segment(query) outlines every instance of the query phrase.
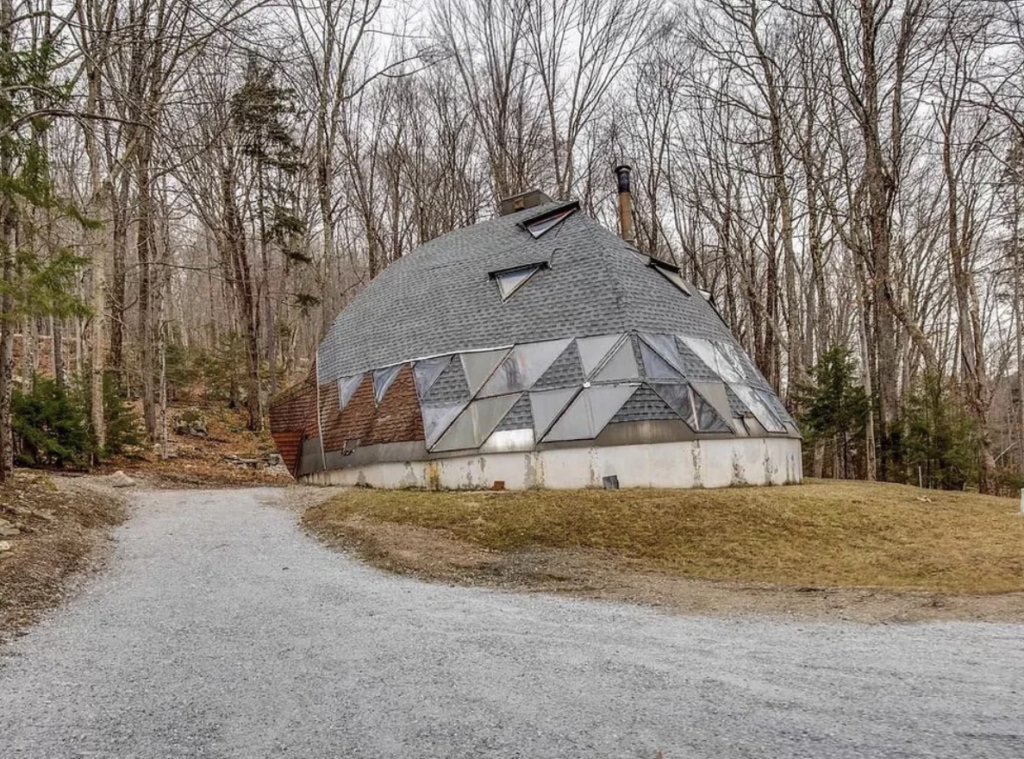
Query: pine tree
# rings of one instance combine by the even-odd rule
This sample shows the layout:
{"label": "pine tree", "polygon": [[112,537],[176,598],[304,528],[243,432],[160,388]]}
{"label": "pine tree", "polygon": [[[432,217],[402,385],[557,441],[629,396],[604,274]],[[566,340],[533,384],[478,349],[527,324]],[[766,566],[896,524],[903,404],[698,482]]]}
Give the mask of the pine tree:
{"label": "pine tree", "polygon": [[261,66],[255,58],[250,58],[243,84],[231,99],[231,119],[246,166],[255,183],[255,220],[257,225],[261,275],[256,279],[247,255],[241,229],[236,229],[233,239],[236,252],[236,277],[247,349],[249,428],[255,430],[262,427],[262,407],[260,401],[260,335],[264,342],[263,354],[268,361],[271,394],[277,391],[277,338],[271,289],[271,249],[277,246],[287,265],[310,262],[297,243],[304,233],[303,223],[297,211],[298,200],[294,187],[296,175],[302,167],[290,123],[294,110],[291,92],[277,85],[274,68]]}
{"label": "pine tree", "polygon": [[869,403],[863,388],[856,381],[859,372],[849,349],[839,346],[834,346],[823,353],[811,371],[809,381],[799,387],[795,395],[802,409],[801,422],[812,448],[822,444],[831,449],[834,463],[833,477],[852,476],[856,442],[862,439],[861,433],[866,422]]}
{"label": "pine tree", "polygon": [[13,8],[9,0],[0,0],[0,453],[0,481],[5,481],[14,469],[14,439],[12,427],[13,357],[14,334],[20,321],[27,316],[65,316],[85,313],[84,305],[70,294],[82,260],[68,250],[53,251],[47,259],[38,258],[29,243],[33,235],[31,210],[37,208],[56,209],[87,223],[71,206],[61,203],[52,191],[44,137],[50,126],[51,114],[66,102],[69,89],[52,81],[57,62],[57,51],[52,39],[16,41]]}

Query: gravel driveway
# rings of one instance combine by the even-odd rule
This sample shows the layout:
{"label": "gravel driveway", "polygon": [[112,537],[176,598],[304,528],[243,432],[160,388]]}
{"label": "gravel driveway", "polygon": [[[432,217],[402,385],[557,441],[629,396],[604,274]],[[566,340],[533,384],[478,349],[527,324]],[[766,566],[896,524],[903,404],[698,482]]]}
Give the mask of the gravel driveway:
{"label": "gravel driveway", "polygon": [[271,505],[275,491],[144,493],[134,517],[121,529],[111,566],[64,609],[53,614],[0,656],[0,758],[17,757],[240,757],[410,758],[427,757],[648,757],[662,749],[665,759],[709,757],[1024,757],[1024,627],[960,623],[885,626],[675,617],[632,606],[430,585],[384,574],[321,547],[297,528],[294,512]]}

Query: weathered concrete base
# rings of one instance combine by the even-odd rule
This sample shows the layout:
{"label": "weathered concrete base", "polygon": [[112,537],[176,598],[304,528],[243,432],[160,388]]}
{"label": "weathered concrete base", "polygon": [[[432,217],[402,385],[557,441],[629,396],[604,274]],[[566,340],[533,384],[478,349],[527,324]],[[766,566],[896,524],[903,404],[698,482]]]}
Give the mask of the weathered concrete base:
{"label": "weathered concrete base", "polygon": [[693,488],[796,483],[802,480],[801,440],[791,438],[743,438],[739,439],[712,439],[636,445],[566,448],[514,453],[489,453],[424,461],[382,462],[312,473],[301,478],[304,483],[327,485],[367,485],[379,488],[477,489],[491,488],[496,481],[503,481],[505,488],[514,490],[534,488],[565,489],[603,487],[603,477],[616,475],[620,487]]}

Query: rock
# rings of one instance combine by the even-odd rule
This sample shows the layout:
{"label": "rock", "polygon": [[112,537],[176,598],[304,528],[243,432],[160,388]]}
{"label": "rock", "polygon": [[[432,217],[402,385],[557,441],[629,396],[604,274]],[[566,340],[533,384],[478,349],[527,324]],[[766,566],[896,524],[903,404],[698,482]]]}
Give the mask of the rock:
{"label": "rock", "polygon": [[8,520],[0,519],[0,537],[12,537],[20,534],[21,530]]}
{"label": "rock", "polygon": [[12,550],[13,546],[10,541],[0,541],[0,553],[3,553]]}
{"label": "rock", "polygon": [[204,437],[208,436],[208,423],[202,412],[196,408],[189,408],[181,411],[173,417],[173,429],[176,434],[181,435],[199,437]]}
{"label": "rock", "polygon": [[136,482],[122,471],[120,470],[103,479],[106,485],[116,488],[124,488],[136,486]]}

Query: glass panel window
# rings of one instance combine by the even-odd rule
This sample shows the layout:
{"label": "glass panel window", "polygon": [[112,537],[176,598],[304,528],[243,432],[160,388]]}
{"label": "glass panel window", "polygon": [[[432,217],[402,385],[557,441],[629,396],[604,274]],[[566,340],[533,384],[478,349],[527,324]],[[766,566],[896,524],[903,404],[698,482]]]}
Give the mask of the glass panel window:
{"label": "glass panel window", "polygon": [[758,421],[768,432],[779,433],[786,431],[785,427],[761,397],[751,387],[741,384],[729,384],[732,390],[753,414]]}
{"label": "glass panel window", "polygon": [[685,336],[679,336],[685,346],[689,348],[693,353],[717,375],[721,376],[718,365],[718,354],[712,342],[707,340]]}
{"label": "glass panel window", "polygon": [[651,383],[651,388],[693,429],[697,429],[696,422],[694,415],[690,388],[687,384],[672,383],[674,384]]}
{"label": "glass panel window", "polygon": [[365,374],[361,374],[351,377],[338,379],[339,397],[339,406],[342,411],[348,404],[364,378]]}
{"label": "glass panel window", "polygon": [[433,384],[444,370],[451,359],[451,356],[444,356],[421,360],[416,362],[413,368],[414,374],[414,378],[418,396],[421,401],[425,398]]}
{"label": "glass panel window", "polygon": [[667,361],[645,341],[641,339],[640,344],[641,356],[644,364],[645,374],[648,379],[663,380],[683,380],[683,375]]}
{"label": "glass panel window", "polygon": [[509,353],[509,348],[459,354],[469,387],[470,395],[474,396],[492,374],[498,365]]}
{"label": "glass panel window", "polygon": [[524,267],[503,272],[498,272],[493,275],[498,285],[502,300],[506,300],[521,287],[542,267],[538,264]]}
{"label": "glass panel window", "polygon": [[536,438],[540,439],[563,410],[577,393],[579,388],[570,388],[530,392],[531,410]]}
{"label": "glass panel window", "polygon": [[487,397],[528,390],[544,373],[570,343],[571,338],[566,339],[517,345],[503,362],[497,368],[480,390],[479,397]]}
{"label": "glass panel window", "polygon": [[657,262],[652,262],[653,267],[664,277],[681,291],[687,295],[692,295],[689,287],[678,272]]}
{"label": "glass panel window", "polygon": [[374,370],[372,374],[374,388],[375,400],[378,405],[381,403],[386,393],[402,368],[402,363],[394,366]]}
{"label": "glass panel window", "polygon": [[730,406],[725,384],[719,380],[714,382],[693,382],[692,387],[697,392],[715,409],[724,421],[732,427],[731,421],[733,417],[733,412]]}
{"label": "glass panel window", "polygon": [[580,338],[576,341],[584,371],[585,377],[589,378],[597,367],[617,343],[622,339],[622,335],[607,335],[594,337]]}
{"label": "glass panel window", "polygon": [[619,409],[631,397],[639,386],[634,384],[622,384],[620,385],[601,385],[584,388],[543,439],[547,442],[592,439],[597,436]]}
{"label": "glass panel window", "polygon": [[658,353],[663,360],[669,364],[681,375],[685,375],[682,362],[679,353],[674,336],[668,335],[644,334],[640,336],[642,343],[645,343]]}
{"label": "glass panel window", "polygon": [[443,435],[432,450],[437,451],[446,451],[479,448],[493,431],[519,398],[519,394],[514,394],[474,401],[468,406]]}
{"label": "glass panel window", "polygon": [[421,414],[423,421],[426,441],[428,449],[433,447],[441,436],[448,428],[461,411],[466,407],[467,402],[462,402],[435,404],[422,404],[421,409]]}
{"label": "glass panel window", "polygon": [[752,376],[749,374],[748,367],[750,363],[745,357],[741,349],[733,343],[728,341],[720,341],[715,343],[720,359],[720,364],[724,362],[728,364],[733,374],[740,379],[733,380],[723,377],[727,381],[731,382],[756,383],[759,378],[756,374]]}
{"label": "glass panel window", "polygon": [[732,358],[725,349],[722,343],[714,342],[713,344],[717,358],[717,368],[719,376],[726,382],[746,382],[742,367],[735,364]]}
{"label": "glass panel window", "polygon": [[613,355],[593,377],[593,381],[600,382],[635,379],[639,379],[639,372],[633,351],[632,340],[626,339],[616,350]]}
{"label": "glass panel window", "polygon": [[733,431],[720,416],[710,403],[703,398],[700,394],[691,388],[691,392],[697,425],[697,430],[703,432],[715,432],[732,433]]}
{"label": "glass panel window", "polygon": [[538,238],[556,226],[578,209],[575,205],[562,211],[556,212],[550,215],[537,220],[525,222],[525,226],[534,239]]}

